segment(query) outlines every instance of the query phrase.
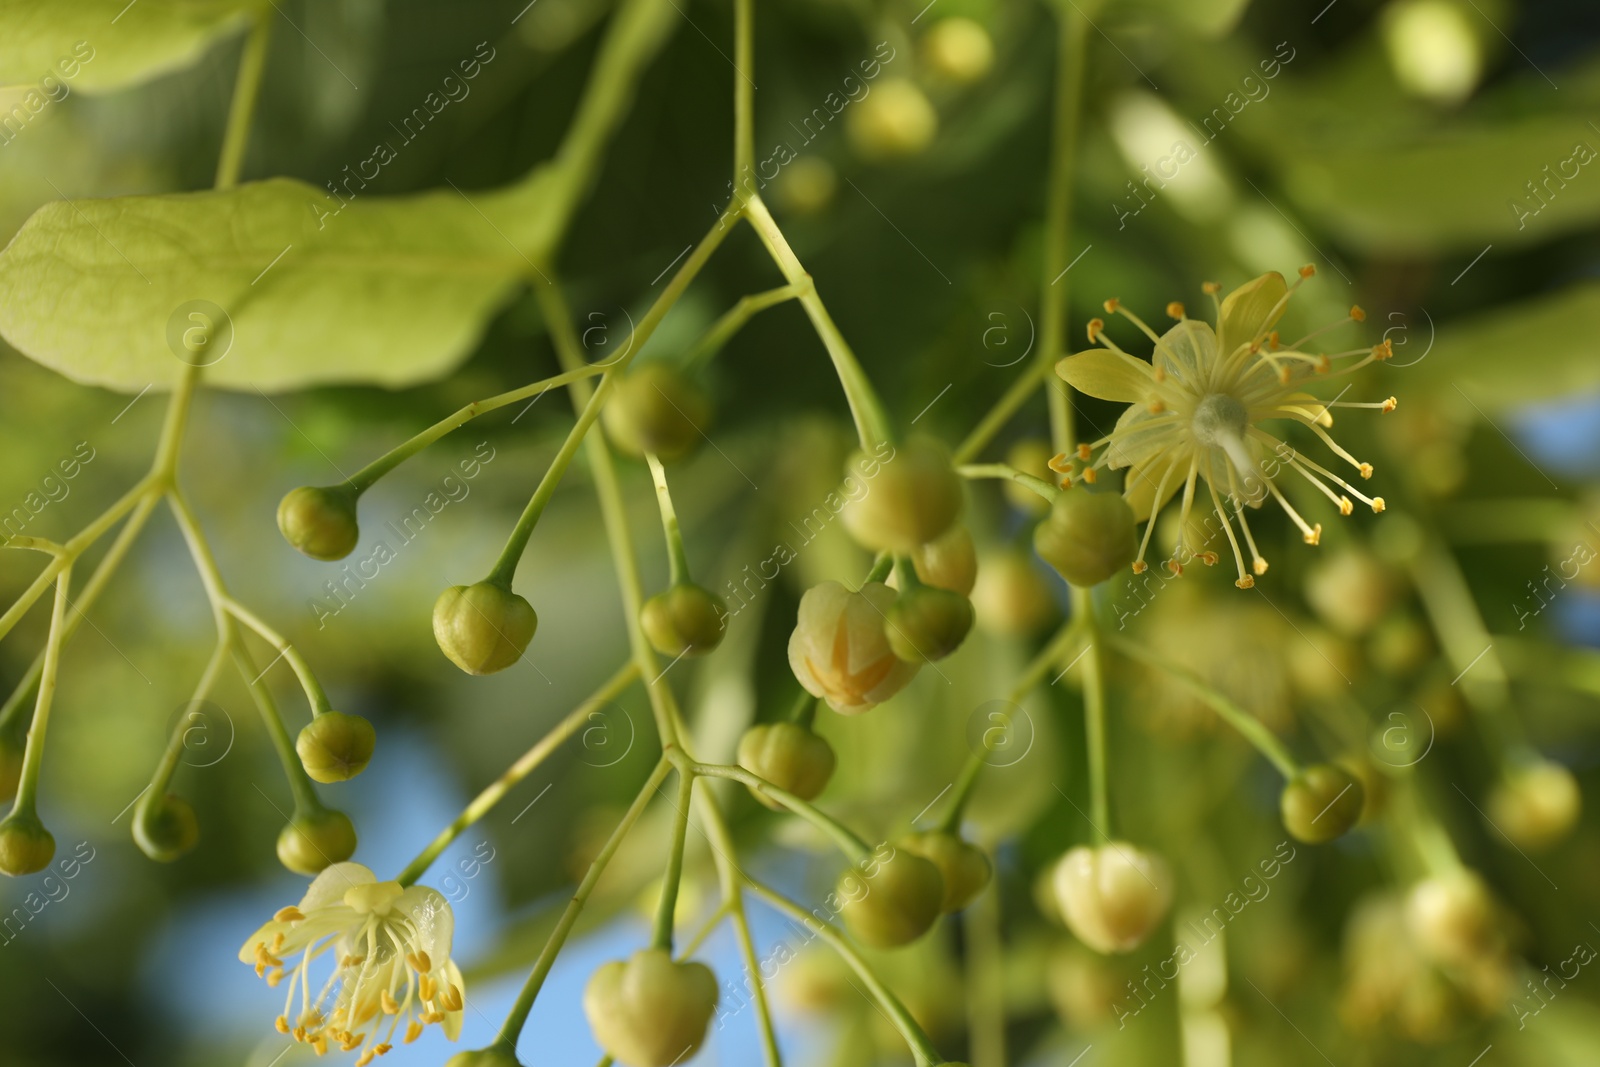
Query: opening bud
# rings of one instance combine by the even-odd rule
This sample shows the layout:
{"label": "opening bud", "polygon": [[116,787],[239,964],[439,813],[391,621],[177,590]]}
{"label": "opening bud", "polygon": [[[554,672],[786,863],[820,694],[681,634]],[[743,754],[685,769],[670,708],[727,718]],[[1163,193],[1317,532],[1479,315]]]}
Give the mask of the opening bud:
{"label": "opening bud", "polygon": [[281,863],[288,869],[296,873],[309,876],[317,874],[330,865],[347,860],[355,852],[357,837],[352,821],[343,813],[328,808],[309,813],[298,813],[281,831],[277,841],[277,853]]}
{"label": "opening bud", "polygon": [[699,586],[689,582],[682,582],[648,599],[641,608],[640,621],[648,640],[658,653],[676,658],[681,655],[697,656],[709,653],[721,643],[726,627],[727,607],[721,598]]}
{"label": "opening bud", "polygon": [[927,859],[940,870],[944,890],[940,908],[942,913],[953,913],[966,907],[990,881],[993,871],[990,860],[984,852],[953,833],[930,831],[911,834],[898,841],[896,846]]}
{"label": "opening bud", "polygon": [[132,830],[135,843],[146,856],[160,862],[171,862],[194,848],[198,842],[200,833],[197,817],[193,806],[182,797],[168,793],[157,798],[154,793],[148,793],[135,808]]}
{"label": "opening bud", "polygon": [[330,710],[316,717],[300,731],[296,743],[296,750],[308,775],[317,782],[330,783],[345,781],[361,773],[371,758],[375,744],[375,731],[365,718]]}
{"label": "opening bud", "polygon": [[437,600],[433,613],[433,631],[439,647],[450,660],[469,674],[486,675],[510,667],[520,659],[537,628],[537,614],[528,602],[505,586],[487,580],[468,586],[454,586],[444,591]]}
{"label": "opening bud", "polygon": [[690,1059],[702,1043],[719,996],[714,973],[701,962],[675,962],[664,948],[647,948],[635,953],[629,960],[606,962],[593,973],[584,991],[584,1011],[598,1043],[612,1058],[629,1067],[670,1067]]}
{"label": "opening bud", "polygon": [[1159,856],[1141,850],[1125,842],[1112,842],[1099,847],[1078,846],[1065,854],[1053,871],[1056,900],[1063,919],[1071,931],[1089,947],[1104,954],[1130,952],[1142,944],[1167,913],[1172,897],[1172,878],[1166,863]]}
{"label": "opening bud", "polygon": [[842,901],[841,914],[846,926],[855,937],[867,945],[878,948],[900,947],[916,940],[929,930],[940,915],[945,891],[942,877],[935,863],[906,849],[897,848],[884,860],[876,854],[861,866],[846,870],[837,881],[836,893]]}
{"label": "opening bud", "polygon": [[1034,543],[1037,553],[1071,584],[1081,587],[1094,586],[1106,580],[1131,563],[1137,554],[1134,512],[1120,495],[1077,488],[1064,492],[1053,503],[1049,514],[1034,530]]}
{"label": "opening bud", "polygon": [[[847,475],[853,477],[857,470],[868,477],[866,492],[847,501],[840,515],[855,541],[872,550],[906,553],[940,537],[955,524],[964,502],[961,482],[944,447],[929,438],[911,438],[891,452],[888,459],[880,459],[883,449],[873,456],[858,450],[847,465]],[[875,468],[876,475],[865,475]]]}
{"label": "opening bud", "polygon": [[618,449],[636,457],[653,452],[663,463],[682,457],[698,443],[710,421],[711,406],[705,392],[665,362],[655,361],[638,365],[617,380],[613,394],[602,410],[602,419],[607,433]]}
{"label": "opening bud", "polygon": [[0,822],[0,873],[15,877],[31,874],[43,870],[53,858],[55,847],[54,838],[32,812],[14,812]]}
{"label": "opening bud", "polygon": [[837,582],[829,581],[810,588],[801,599],[796,627],[789,641],[787,657],[800,685],[842,714],[859,714],[892,697],[910,681],[919,667],[896,657],[885,633],[885,617],[897,598],[893,590],[881,583],[868,583],[857,593]]}
{"label": "opening bud", "polygon": [[1280,796],[1280,811],[1285,826],[1296,839],[1313,844],[1325,843],[1345,834],[1360,820],[1365,803],[1365,792],[1360,781],[1346,769],[1330,764],[1316,764],[1306,768],[1285,786]]}
{"label": "opening bud", "polygon": [[323,561],[332,561],[345,558],[358,544],[359,532],[355,494],[341,487],[318,487],[302,486],[291,491],[280,502],[277,518],[280,530],[287,541],[306,556]]}
{"label": "opening bud", "polygon": [[908,662],[919,663],[943,658],[958,648],[971,630],[974,614],[971,603],[965,596],[949,590],[920,585],[903,592],[888,612],[885,632],[890,646],[897,657]]}
{"label": "opening bud", "polygon": [[[803,800],[811,800],[820,795],[834,772],[836,761],[834,750],[825,739],[797,723],[785,722],[754,725],[743,734],[737,748],[737,761],[740,766]],[[756,799],[773,810],[781,810],[783,806],[752,789]]]}

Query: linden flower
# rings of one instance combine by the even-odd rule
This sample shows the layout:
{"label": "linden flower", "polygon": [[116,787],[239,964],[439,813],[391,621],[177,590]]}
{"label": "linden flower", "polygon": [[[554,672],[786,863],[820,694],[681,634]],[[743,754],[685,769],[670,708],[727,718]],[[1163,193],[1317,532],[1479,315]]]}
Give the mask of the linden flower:
{"label": "linden flower", "polygon": [[[439,1023],[450,1040],[459,1037],[464,1003],[462,975],[450,957],[454,913],[442,895],[433,889],[378,881],[372,871],[360,864],[346,862],[330,865],[315,878],[299,905],[283,908],[246,941],[238,956],[276,987],[286,975],[285,958],[303,952],[300,963],[288,965],[289,983],[284,1012],[276,1019],[276,1029],[324,1054],[331,1040],[345,1051],[361,1049],[356,1065],[362,1067],[389,1051],[398,1028],[405,1022],[404,1043],[415,1041],[429,1024]],[[310,962],[330,950],[334,953],[335,967],[314,999],[310,993]],[[338,990],[330,1005],[327,999],[337,984]]]}
{"label": "linden flower", "polygon": [[806,591],[800,602],[797,625],[789,640],[788,655],[792,670],[803,687],[842,714],[859,714],[890,698],[911,680],[919,666],[896,657],[886,634],[887,615],[898,595],[884,583],[869,582],[857,593],[835,581],[826,581]]}
{"label": "linden flower", "polygon": [[[1217,309],[1217,327],[1187,317],[1181,304],[1169,304],[1166,311],[1179,322],[1160,337],[1140,318],[1109,299],[1105,310],[1123,315],[1155,343],[1153,365],[1126,353],[1105,335],[1101,318],[1089,322],[1088,337],[1103,346],[1066,357],[1057,364],[1057,373],[1076,389],[1101,399],[1130,403],[1111,434],[1096,443],[1078,445],[1074,457],[1057,456],[1051,467],[1070,477],[1076,459],[1080,476],[1092,483],[1099,468],[1128,469],[1124,494],[1140,521],[1149,520],[1133,570],[1142,574],[1156,514],[1182,488],[1179,546],[1166,566],[1176,575],[1182,571],[1181,555],[1191,554],[1211,566],[1219,555],[1195,544],[1190,519],[1199,478],[1205,481],[1211,504],[1232,549],[1242,590],[1267,570],[1245,517],[1243,506],[1259,507],[1270,494],[1298,526],[1307,544],[1319,544],[1322,525],[1308,523],[1286,499],[1275,478],[1287,470],[1304,477],[1348,516],[1352,511],[1351,495],[1381,513],[1384,498],[1366,496],[1340,476],[1299,453],[1260,425],[1277,419],[1306,426],[1365,480],[1374,468],[1354,458],[1329,435],[1332,407],[1395,410],[1396,398],[1373,403],[1322,401],[1303,389],[1308,383],[1340,377],[1392,356],[1390,343],[1331,354],[1303,350],[1306,343],[1334,328],[1366,317],[1358,306],[1347,317],[1285,347],[1274,329],[1295,290],[1316,271],[1307,265],[1292,287],[1276,271],[1264,274],[1217,301],[1218,284],[1204,285]],[[1230,517],[1236,520],[1253,563],[1248,571]],[[1334,371],[1334,360],[1363,357]]]}

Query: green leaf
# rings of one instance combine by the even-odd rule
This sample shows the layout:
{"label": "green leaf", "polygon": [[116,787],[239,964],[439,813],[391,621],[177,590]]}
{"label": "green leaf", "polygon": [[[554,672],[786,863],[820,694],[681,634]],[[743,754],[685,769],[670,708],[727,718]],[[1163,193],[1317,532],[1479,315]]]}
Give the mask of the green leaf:
{"label": "green leaf", "polygon": [[486,321],[535,268],[505,237],[509,194],[444,192],[387,198],[357,196],[342,207],[328,193],[296,180],[273,179],[228,191],[53,202],[36,212],[0,256],[0,334],[20,352],[74,380],[129,392],[172,386],[187,362],[206,364],[205,382],[226,388],[282,391],[322,383],[370,383],[399,387],[441,376],[474,348]]}
{"label": "green leaf", "polygon": [[[1527,403],[1585,393],[1600,388],[1600,361],[1593,356],[1594,337],[1600,336],[1600,281],[1589,280],[1532,300],[1498,306],[1492,311],[1441,326],[1431,351],[1413,366],[1396,368],[1394,391],[1417,387],[1450,399],[1459,389],[1480,411],[1494,413]],[[1398,374],[1416,375],[1402,384]]]}
{"label": "green leaf", "polygon": [[239,24],[245,13],[261,5],[257,0],[35,0],[0,0],[0,85],[38,84],[48,77],[72,90],[89,93],[114,91],[143,82],[194,63],[213,38]]}

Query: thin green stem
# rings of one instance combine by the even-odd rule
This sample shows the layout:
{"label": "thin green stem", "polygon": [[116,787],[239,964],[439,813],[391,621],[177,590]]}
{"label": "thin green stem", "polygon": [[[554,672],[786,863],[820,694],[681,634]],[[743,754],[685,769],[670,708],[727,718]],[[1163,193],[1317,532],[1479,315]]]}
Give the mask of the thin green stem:
{"label": "thin green stem", "polygon": [[969,1053],[972,1067],[1006,1067],[1007,1062],[1001,909],[1003,895],[998,892],[981,893],[961,913],[963,943],[966,949],[966,973],[968,996]]}
{"label": "thin green stem", "polygon": [[1086,741],[1092,825],[1097,831],[1110,838],[1112,830],[1108,790],[1106,721],[1106,702],[1103,667],[1098,646],[1099,635],[1091,590],[1073,586],[1071,592],[1074,619],[1078,620],[1087,646],[1082,656]]}
{"label": "thin green stem", "polygon": [[753,23],[752,0],[735,0],[735,75],[734,86],[735,134],[733,179],[736,187],[743,176],[754,168],[753,103]]}
{"label": "thin green stem", "polygon": [[587,901],[622,841],[635,824],[658,789],[672,770],[671,764],[663,757],[657,764],[625,814],[590,866],[549,937],[502,1027],[496,1044],[513,1051],[540,989]]}
{"label": "thin green stem", "polygon": [[894,567],[894,557],[889,552],[883,552],[877,556],[872,567],[864,579],[863,584],[886,581]]}
{"label": "thin green stem", "polygon": [[858,835],[808,802],[741,767],[729,765],[689,763],[693,773],[709,777],[727,778],[740,782],[782,805],[794,814],[804,819],[835,841],[842,852],[854,863],[870,858],[872,850]]}
{"label": "thin green stem", "polygon": [[184,739],[190,728],[190,718],[196,706],[206,700],[214,688],[223,667],[229,657],[228,643],[219,637],[187,706],[186,712],[173,726],[166,748],[151,777],[146,795],[158,804],[167,792],[184,750]]}
{"label": "thin green stem", "polygon": [[440,832],[428,846],[406,866],[397,879],[404,887],[414,884],[441,853],[468,828],[484,817],[512,789],[519,784],[569,738],[575,734],[603,708],[617,699],[638,676],[636,666],[627,662],[593,693],[578,705],[472,800],[452,823]]}
{"label": "thin green stem", "polygon": [[[598,388],[586,400],[573,427],[525,508],[490,575],[490,579],[508,587],[534,528],[576,452],[610,394],[615,376],[624,370],[720,244],[728,231],[726,223],[732,217],[726,213],[702,239],[631,334],[621,356],[605,372]],[[555,318],[570,332],[570,325],[563,302],[552,285],[541,285],[534,289],[548,320]],[[552,332],[557,330],[556,322],[549,322]]]}
{"label": "thin green stem", "polygon": [[974,752],[969,755],[953,787],[952,798],[946,811],[935,828],[938,832],[953,833],[957,830],[966,804],[986,762]]}
{"label": "thin green stem", "polygon": [[[1088,20],[1075,5],[1069,9],[1057,8],[1059,23],[1051,160],[1047,189],[1044,252],[1041,262],[1041,329],[1036,359],[1041,380],[1051,380],[1055,364],[1063,356],[1068,304],[1071,223],[1088,29]],[[1056,452],[1070,452],[1074,435],[1073,414],[1068,391],[1064,384],[1047,390],[1052,442]]]}
{"label": "thin green stem", "polygon": [[1215,711],[1270,761],[1285,779],[1293,779],[1300,773],[1301,767],[1281,741],[1260,721],[1192,672],[1144,649],[1141,645],[1121,638],[1107,636],[1103,639],[1121,654],[1165,673],[1181,684]]}
{"label": "thin green stem", "polygon": [[791,721],[800,726],[809,730],[813,725],[820,702],[819,698],[806,691],[802,690],[791,709],[787,717]]}
{"label": "thin green stem", "polygon": [[653,946],[672,952],[676,910],[682,873],[688,822],[693,790],[694,773],[678,766],[679,784],[673,833],[662,883],[655,920]]}
{"label": "thin green stem", "polygon": [[58,576],[45,652],[43,670],[32,721],[28,731],[18,788],[11,813],[36,816],[36,794],[48,724],[57,682],[65,614],[69,598],[71,567],[69,562]]}
{"label": "thin green stem", "polygon": [[678,520],[671,497],[664,468],[655,454],[646,454],[646,459],[654,482],[670,563],[670,584],[674,586],[691,580],[687,556]]}
{"label": "thin green stem", "polygon": [[806,272],[761,198],[757,194],[745,201],[745,213],[785,279],[799,290],[797,296],[829,354],[846,396],[862,448],[870,451],[878,442],[894,440],[889,421],[871,383],[853,351],[833,321],[815,288],[811,276]]}
{"label": "thin green stem", "polygon": [[551,389],[605,373],[610,363],[601,363],[577,368],[485,399],[472,402],[417,434],[353,474],[344,484],[356,494],[362,493],[406,460],[478,416],[526,399],[538,397]]}
{"label": "thin green stem", "polygon": [[303,655],[277,631],[244,606],[230,596],[224,600],[223,605],[228,612],[258,634],[278,651],[281,657],[288,662],[296,675],[305,693],[314,717],[333,710],[323,688]]}
{"label": "thin green stem", "polygon": [[939,1053],[928,1036],[905,1007],[884,984],[851,944],[830,924],[822,922],[799,905],[759,881],[746,878],[749,888],[778,910],[812,930],[835,950],[863,981],[907,1043],[919,1067],[930,1067],[947,1062]]}
{"label": "thin green stem", "polygon": [[270,42],[274,14],[261,7],[254,13],[239,65],[214,183],[216,189],[230,189],[236,185],[247,145]]}
{"label": "thin green stem", "polygon": [[953,461],[958,464],[966,463],[976,458],[1035,391],[1046,379],[1046,375],[1053,373],[1053,367],[1046,367],[1043,361],[1035,360],[1028,365],[1021,376],[1008,389],[953,453]]}
{"label": "thin green stem", "polygon": [[682,362],[682,368],[686,374],[696,370],[715,357],[731,338],[759,312],[798,297],[803,289],[797,285],[786,285],[781,287],[742,297],[729,311],[723,314],[689,350]]}
{"label": "thin green stem", "polygon": [[1049,502],[1054,502],[1061,494],[1057,487],[1044,479],[1028,474],[1006,464],[995,463],[991,464],[969,464],[958,466],[956,471],[962,476],[969,479],[1000,479],[1012,481],[1027,488]]}

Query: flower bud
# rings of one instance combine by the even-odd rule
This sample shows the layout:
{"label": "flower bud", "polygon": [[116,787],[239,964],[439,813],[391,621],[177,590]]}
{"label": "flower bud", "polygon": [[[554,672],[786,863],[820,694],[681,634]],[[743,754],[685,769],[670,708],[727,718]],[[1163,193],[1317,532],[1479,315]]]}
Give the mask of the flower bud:
{"label": "flower bud", "polygon": [[1349,831],[1361,817],[1365,801],[1365,793],[1359,780],[1345,769],[1329,764],[1316,764],[1306,768],[1285,786],[1280,796],[1280,811],[1285,826],[1296,839],[1315,844],[1331,841]]}
{"label": "flower bud", "polygon": [[970,601],[961,594],[929,586],[919,586],[902,593],[888,612],[886,635],[890,646],[897,657],[908,662],[918,663],[944,658],[961,645],[972,627],[974,615]]}
{"label": "flower bud", "polygon": [[1495,928],[1495,906],[1487,888],[1476,874],[1465,868],[1429,878],[1413,886],[1406,900],[1406,923],[1418,945],[1429,958],[1440,963],[1463,966],[1495,951],[1501,940]]}
{"label": "flower bud", "polygon": [[343,488],[302,486],[291,491],[280,502],[277,515],[280,531],[290,544],[305,555],[317,560],[332,561],[344,558],[354,550],[358,542],[359,534],[355,494]]}
{"label": "flower bud", "polygon": [[683,457],[698,443],[710,421],[711,405],[704,392],[668,363],[656,361],[638,365],[617,379],[613,394],[602,410],[602,419],[608,435],[619,450],[634,456],[652,453],[664,462]]}
{"label": "flower bud", "polygon": [[194,807],[184,798],[168,793],[156,800],[154,793],[148,793],[135,808],[132,831],[135,842],[146,856],[160,862],[171,862],[194,848],[201,835]]}
{"label": "flower bud", "polygon": [[1376,556],[1364,551],[1346,548],[1322,558],[1307,573],[1304,586],[1306,600],[1322,621],[1343,635],[1353,637],[1371,632],[1385,616],[1398,590],[1394,575]]}
{"label": "flower bud", "polygon": [[1054,875],[1057,902],[1066,925],[1087,946],[1104,954],[1129,952],[1141,945],[1165,916],[1172,898],[1172,878],[1166,863],[1159,856],[1141,850],[1125,842],[1112,842],[1099,847],[1079,846],[1066,853],[1057,864]]}
{"label": "flower bud", "polygon": [[500,1045],[495,1045],[484,1049],[459,1052],[448,1060],[445,1067],[523,1067],[512,1050]]}
{"label": "flower bud", "polygon": [[724,636],[728,614],[726,604],[721,598],[699,586],[689,582],[682,582],[648,599],[641,609],[640,622],[652,646],[664,656],[703,655],[715,649]]}
{"label": "flower bud", "polygon": [[833,200],[837,187],[837,172],[831,163],[816,155],[805,155],[798,158],[782,169],[775,182],[775,199],[782,208],[797,215],[815,215],[826,209]]}
{"label": "flower bud", "polygon": [[971,596],[978,624],[987,632],[1006,637],[1022,637],[1033,633],[1055,613],[1056,605],[1044,578],[1028,556],[1020,551],[1006,549],[984,558]]}
{"label": "flower bud", "polygon": [[[786,721],[752,726],[740,739],[737,749],[737,761],[740,766],[803,800],[812,800],[822,792],[834,772],[836,757],[831,745],[823,738],[799,724]],[[753,789],[755,799],[775,810],[782,810],[782,805]]]}
{"label": "flower bud", "polygon": [[1519,847],[1534,849],[1546,848],[1564,838],[1575,824],[1581,809],[1581,795],[1576,781],[1568,769],[1554,761],[1541,761],[1511,770],[1489,797],[1488,812],[1491,822]]}
{"label": "flower bud", "polygon": [[982,79],[990,71],[994,56],[993,44],[988,33],[980,23],[965,17],[948,17],[940,20],[932,26],[922,40],[923,53],[930,70],[941,79],[959,85],[970,85]]}
{"label": "flower bud", "polygon": [[842,714],[859,714],[890,698],[909,682],[919,667],[896,657],[886,635],[884,619],[896,598],[894,592],[882,583],[868,583],[857,593],[837,582],[828,581],[808,589],[800,601],[797,625],[787,646],[790,665],[800,685]]}
{"label": "flower bud", "polygon": [[1133,561],[1137,552],[1133,510],[1120,495],[1080,488],[1063,492],[1052,505],[1050,513],[1034,530],[1034,543],[1037,553],[1071,584],[1081,587],[1094,586],[1106,580]]}
{"label": "flower bud", "polygon": [[856,542],[872,550],[908,553],[946,533],[956,522],[963,504],[962,484],[943,445],[927,438],[914,438],[898,446],[890,458],[882,462],[858,450],[847,465],[847,473],[878,464],[878,473],[869,481],[865,493],[847,501],[840,514],[847,529]]}
{"label": "flower bud", "polygon": [[54,838],[34,814],[13,812],[0,821],[0,873],[15,877],[35,873],[47,867],[53,857],[55,849]]}
{"label": "flower bud", "polygon": [[717,983],[712,971],[699,962],[675,962],[664,948],[650,948],[637,951],[628,961],[608,961],[595,971],[585,989],[583,1001],[585,1014],[598,1043],[611,1057],[628,1067],[667,1067],[690,1060],[703,1041],[718,999]]}
{"label": "flower bud", "polygon": [[528,602],[505,586],[486,580],[470,586],[454,586],[444,591],[437,600],[433,613],[433,630],[439,647],[450,660],[467,673],[483,676],[509,667],[520,659],[537,629],[537,614]]}
{"label": "flower bud", "polygon": [[940,871],[944,890],[940,908],[942,913],[949,914],[965,908],[982,890],[992,878],[992,866],[985,852],[952,833],[931,831],[910,834],[896,842],[896,846],[931,861]]}
{"label": "flower bud", "polygon": [[298,813],[280,832],[277,842],[277,853],[281,863],[289,870],[308,876],[317,874],[330,865],[347,860],[355,852],[357,837],[352,821],[343,813],[328,808],[306,814]]}
{"label": "flower bud", "polygon": [[314,780],[324,784],[345,781],[361,773],[371,758],[375,744],[375,731],[365,718],[334,711],[328,711],[316,716],[299,734],[296,743],[296,750],[307,773]]}
{"label": "flower bud", "polygon": [[870,93],[852,106],[847,115],[847,133],[858,154],[867,160],[887,160],[905,158],[921,154],[932,142],[938,130],[938,114],[920,88],[907,78],[888,78],[880,82]]}
{"label": "flower bud", "polygon": [[854,868],[844,871],[836,885],[836,894],[843,901],[840,912],[846,926],[857,939],[874,948],[900,947],[916,940],[929,930],[940,915],[945,891],[939,868],[932,862],[906,849],[896,848],[887,859],[872,858],[871,873]]}
{"label": "flower bud", "polygon": [[970,596],[976,581],[978,565],[973,540],[965,526],[957,524],[934,540],[918,547],[910,553],[918,577],[924,584]]}

